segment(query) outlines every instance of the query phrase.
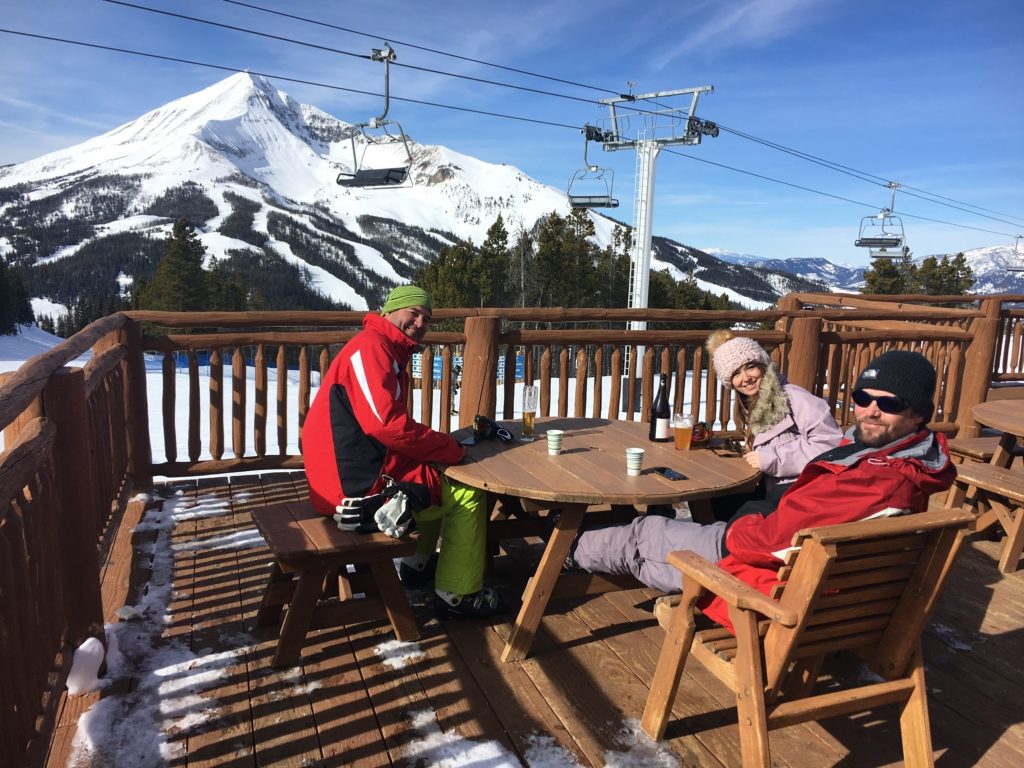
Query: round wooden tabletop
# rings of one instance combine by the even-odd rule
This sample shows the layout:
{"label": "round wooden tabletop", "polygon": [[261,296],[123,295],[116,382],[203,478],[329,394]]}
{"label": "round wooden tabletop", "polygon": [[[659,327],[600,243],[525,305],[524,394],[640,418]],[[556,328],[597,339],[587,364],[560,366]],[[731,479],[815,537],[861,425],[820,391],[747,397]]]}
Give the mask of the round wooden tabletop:
{"label": "round wooden tabletop", "polygon": [[1024,436],[1024,401],[1007,399],[986,402],[973,406],[972,413],[974,419],[980,424],[1017,436]]}
{"label": "round wooden tabletop", "polygon": [[[673,442],[655,443],[648,440],[648,425],[638,422],[575,418],[545,418],[537,420],[536,439],[532,442],[520,442],[521,422],[502,421],[516,439],[508,444],[494,438],[466,448],[466,457],[463,462],[446,468],[445,475],[452,480],[491,492],[544,502],[645,505],[666,504],[748,490],[760,474],[738,455],[724,450],[696,448],[686,451],[676,451]],[[639,447],[645,450],[642,474],[634,477],[626,474],[625,452],[626,447]],[[548,429],[564,429],[562,454],[548,456],[545,434]],[[673,481],[653,472],[652,467],[669,467],[684,474],[686,479]],[[462,429],[452,434],[458,440],[473,434],[471,429]]]}

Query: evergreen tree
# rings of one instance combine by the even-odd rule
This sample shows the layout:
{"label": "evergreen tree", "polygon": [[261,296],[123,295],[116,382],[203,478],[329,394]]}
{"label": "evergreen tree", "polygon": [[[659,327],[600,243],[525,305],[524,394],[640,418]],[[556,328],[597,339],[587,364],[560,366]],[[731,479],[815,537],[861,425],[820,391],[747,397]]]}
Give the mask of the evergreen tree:
{"label": "evergreen tree", "polygon": [[207,308],[214,311],[244,311],[248,309],[248,300],[246,287],[243,283],[239,274],[229,275],[221,263],[215,259],[211,259],[211,268],[205,273],[207,300]]}
{"label": "evergreen tree", "polygon": [[33,315],[27,293],[19,275],[15,270],[8,267],[4,259],[0,256],[0,335],[8,335],[16,333],[18,324],[28,324],[33,322]]}
{"label": "evergreen tree", "polygon": [[915,270],[916,291],[930,295],[963,295],[970,291],[974,284],[973,272],[966,262],[965,255],[961,251],[951,260],[949,256],[943,256],[941,260],[934,256],[926,257]]}
{"label": "evergreen tree", "polygon": [[612,232],[612,243],[600,252],[596,264],[594,286],[595,306],[610,307],[625,307],[628,302],[628,283],[632,243],[632,228],[616,224]]}
{"label": "evergreen tree", "polygon": [[911,293],[914,289],[913,268],[909,249],[904,249],[903,255],[899,259],[893,258],[880,258],[873,261],[871,267],[864,271],[865,286],[861,293],[869,294],[892,295]]}
{"label": "evergreen tree", "polygon": [[477,307],[493,307],[506,306],[508,294],[508,278],[510,253],[508,242],[508,233],[500,213],[487,232],[486,238],[476,255],[472,278],[475,285],[478,301]]}
{"label": "evergreen tree", "polygon": [[[478,259],[478,254],[472,243],[467,241],[457,241],[441,248],[436,259],[431,263],[419,269],[413,276],[413,282],[428,291],[431,295],[436,306],[451,308],[479,306],[479,290],[473,275],[473,268]],[[451,329],[451,325],[443,324],[442,328]]]}
{"label": "evergreen tree", "polygon": [[185,218],[179,218],[174,225],[172,232],[165,241],[164,255],[157,268],[153,278],[140,293],[139,302],[142,309],[170,311],[200,311],[208,309],[207,284],[203,268],[205,248],[199,240],[194,228]]}

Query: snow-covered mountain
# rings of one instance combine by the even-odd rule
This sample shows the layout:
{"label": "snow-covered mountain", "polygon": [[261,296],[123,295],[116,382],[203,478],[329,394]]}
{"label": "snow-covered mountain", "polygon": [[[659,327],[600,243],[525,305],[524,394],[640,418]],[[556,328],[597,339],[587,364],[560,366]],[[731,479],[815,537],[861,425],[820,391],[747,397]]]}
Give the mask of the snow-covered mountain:
{"label": "snow-covered mountain", "polygon": [[863,280],[864,268],[842,263],[837,264],[820,257],[775,259],[717,249],[709,249],[708,254],[728,263],[773,270],[796,275],[806,279],[825,284],[837,290],[856,291]]}
{"label": "snow-covered mountain", "polygon": [[[294,281],[315,298],[362,309],[374,304],[389,287],[406,279],[457,237],[480,243],[499,213],[510,231],[531,227],[550,211],[569,212],[565,191],[539,183],[511,165],[487,163],[444,147],[410,143],[412,185],[385,191],[339,187],[334,178],[353,169],[353,134],[356,155],[377,166],[388,153],[403,153],[401,144],[368,144],[358,128],[311,106],[298,103],[261,77],[242,72],[170,103],[89,141],[27,162],[0,168],[0,257],[30,268],[32,295],[67,305],[73,298],[68,272],[124,286],[149,270],[162,253],[162,242],[177,215],[188,215],[211,257],[239,259],[268,285]],[[700,286],[753,308],[766,306],[788,291],[856,287],[862,270],[817,259],[772,260],[714,251],[707,253],[668,239],[655,237],[652,269],[668,269],[677,279],[692,271]],[[608,245],[615,222],[592,211],[598,244]],[[984,279],[977,288],[998,283],[994,270],[975,268]],[[991,258],[993,264],[1003,257],[996,247]]]}
{"label": "snow-covered mountain", "polygon": [[1018,252],[1012,244],[974,249],[964,252],[976,280],[973,292],[981,294],[1007,293],[1024,294],[1024,271],[1018,272],[1008,271],[1008,267],[1024,268],[1024,252]]}

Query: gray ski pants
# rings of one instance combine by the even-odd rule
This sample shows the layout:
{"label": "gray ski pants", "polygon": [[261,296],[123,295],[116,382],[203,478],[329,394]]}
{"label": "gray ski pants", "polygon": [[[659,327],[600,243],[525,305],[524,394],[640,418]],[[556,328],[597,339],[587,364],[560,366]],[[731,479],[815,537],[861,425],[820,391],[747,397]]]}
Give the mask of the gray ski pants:
{"label": "gray ski pants", "polygon": [[630,574],[648,586],[667,592],[680,592],[682,584],[680,572],[666,562],[669,551],[689,550],[716,564],[721,558],[721,545],[726,527],[726,522],[716,522],[706,525],[654,515],[643,515],[628,524],[583,531],[579,536],[573,557],[579,566],[590,572],[616,574]]}

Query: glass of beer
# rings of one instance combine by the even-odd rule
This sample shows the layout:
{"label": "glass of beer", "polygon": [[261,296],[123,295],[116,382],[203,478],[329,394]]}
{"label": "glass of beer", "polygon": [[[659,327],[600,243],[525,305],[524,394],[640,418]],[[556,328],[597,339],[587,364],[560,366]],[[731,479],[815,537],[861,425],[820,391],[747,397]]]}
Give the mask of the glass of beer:
{"label": "glass of beer", "polygon": [[534,440],[535,424],[535,418],[538,402],[538,390],[537,386],[527,385],[523,387],[522,412],[523,423],[522,434],[522,440],[528,442]]}
{"label": "glass of beer", "polygon": [[693,431],[693,424],[689,415],[676,413],[672,419],[672,424],[674,436],[674,444],[676,450],[689,450]]}

